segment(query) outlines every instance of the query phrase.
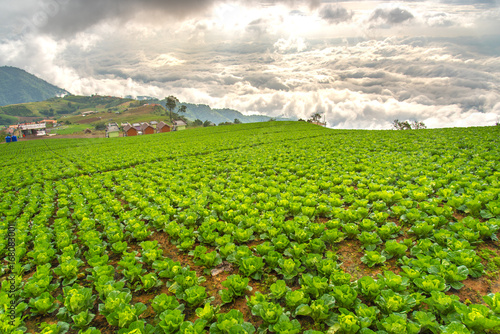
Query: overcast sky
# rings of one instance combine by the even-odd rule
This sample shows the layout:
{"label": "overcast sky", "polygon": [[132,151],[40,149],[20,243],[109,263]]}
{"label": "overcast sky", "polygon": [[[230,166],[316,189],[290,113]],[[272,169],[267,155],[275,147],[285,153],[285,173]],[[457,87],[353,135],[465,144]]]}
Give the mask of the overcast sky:
{"label": "overcast sky", "polygon": [[324,114],[330,127],[341,128],[389,129],[393,119],[423,121],[430,127],[494,125],[500,118],[500,2],[495,0],[364,1],[276,0],[142,0],[0,0],[0,64],[19,67],[75,94],[127,96],[145,95],[161,98],[172,94],[184,102],[207,104],[216,108],[233,108],[245,113],[259,113],[275,116],[307,118],[316,111]]}

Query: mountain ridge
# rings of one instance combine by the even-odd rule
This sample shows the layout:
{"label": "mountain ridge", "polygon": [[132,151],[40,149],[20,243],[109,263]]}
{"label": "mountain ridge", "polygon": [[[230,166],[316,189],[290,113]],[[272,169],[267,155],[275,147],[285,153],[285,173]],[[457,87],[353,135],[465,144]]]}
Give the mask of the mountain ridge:
{"label": "mountain ridge", "polygon": [[0,106],[43,101],[53,97],[69,94],[69,92],[63,89],[51,84],[44,80],[19,68],[8,66],[0,66]]}

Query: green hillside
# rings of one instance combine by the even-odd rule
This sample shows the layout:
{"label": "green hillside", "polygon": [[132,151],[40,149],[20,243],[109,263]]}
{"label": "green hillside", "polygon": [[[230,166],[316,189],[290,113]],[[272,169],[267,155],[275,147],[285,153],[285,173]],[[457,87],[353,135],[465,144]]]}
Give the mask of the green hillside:
{"label": "green hillside", "polygon": [[15,67],[4,66],[0,68],[0,106],[23,103],[41,101],[57,96],[68,94],[66,90],[59,88],[23,70]]}
{"label": "green hillside", "polygon": [[[64,116],[65,117],[72,115],[79,115],[85,111],[113,112],[122,111],[131,106],[127,103],[134,100],[115,97],[93,95],[95,96],[85,96],[67,95],[64,97],[54,97],[44,101],[10,105],[6,106],[0,107],[0,124],[7,125],[27,121],[36,121],[45,118],[54,118],[58,119]],[[134,105],[137,106],[141,103],[136,100]]]}

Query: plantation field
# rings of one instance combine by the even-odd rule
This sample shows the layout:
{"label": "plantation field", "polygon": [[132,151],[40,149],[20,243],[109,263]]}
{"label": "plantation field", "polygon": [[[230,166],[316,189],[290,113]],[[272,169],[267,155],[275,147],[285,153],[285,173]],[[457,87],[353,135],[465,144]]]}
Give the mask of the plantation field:
{"label": "plantation field", "polygon": [[498,240],[500,225],[500,127],[394,131],[332,130],[301,122],[268,122],[198,129],[147,136],[88,139],[49,139],[0,145],[0,219],[1,292],[0,297],[0,333],[132,333],[136,334],[163,333],[345,333],[376,334],[431,333],[500,333],[500,249]]}

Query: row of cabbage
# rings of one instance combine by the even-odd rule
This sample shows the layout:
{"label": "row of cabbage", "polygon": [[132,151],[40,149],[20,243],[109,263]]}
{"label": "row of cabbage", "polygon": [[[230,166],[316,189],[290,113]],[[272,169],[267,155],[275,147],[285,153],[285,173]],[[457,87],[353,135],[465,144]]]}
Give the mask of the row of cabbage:
{"label": "row of cabbage", "polygon": [[[500,294],[485,296],[486,305],[465,305],[449,292],[458,291],[468,277],[477,278],[483,274],[483,266],[476,252],[477,244],[496,241],[500,224],[498,170],[494,132],[489,129],[426,132],[420,135],[389,132],[334,132],[320,137],[313,131],[306,142],[302,132],[290,125],[287,136],[269,126],[268,142],[252,146],[252,131],[240,134],[238,141],[247,145],[206,154],[175,157],[103,173],[36,182],[15,192],[7,190],[2,207],[2,240],[6,240],[7,223],[16,222],[16,274],[17,327],[22,330],[23,317],[57,314],[60,324],[42,325],[43,331],[64,332],[70,327],[83,333],[99,333],[92,326],[96,314],[100,314],[121,333],[135,332],[148,333],[240,333],[256,331],[254,324],[245,322],[240,311],[220,312],[220,306],[246,296],[248,306],[261,324],[257,330],[281,333],[311,333],[329,328],[340,333],[440,333],[472,333],[493,332],[500,324]],[[358,240],[363,254],[362,260],[368,267],[384,265],[390,259],[401,268],[398,273],[387,270],[377,276],[353,277],[344,270],[335,249],[346,240]],[[223,261],[231,262],[238,270],[222,283],[226,287],[217,298],[204,282],[210,271]],[[178,251],[188,253],[197,268],[206,269],[203,276],[185,264],[168,258],[154,237],[159,231],[165,232]],[[143,319],[147,307],[141,303],[130,303],[135,294],[156,293],[165,285],[169,292],[159,294],[150,302],[153,314]],[[6,264],[2,269],[2,304],[10,305],[8,271]],[[453,138],[453,134],[476,139],[473,152]],[[250,282],[273,282],[266,291],[250,292]],[[3,330],[8,333],[8,314],[1,314]],[[198,321],[186,321],[185,316],[196,312]],[[2,243],[0,251],[7,255],[7,243]],[[117,267],[111,265],[113,256],[118,258]],[[455,219],[457,212],[466,218]],[[297,140],[294,129],[302,135]]]}
{"label": "row of cabbage", "polygon": [[[77,139],[72,140],[51,138],[34,141],[7,144],[0,147],[2,158],[0,162],[0,187],[15,190],[43,179],[52,180],[84,174],[88,175],[98,172],[121,169],[149,162],[158,161],[191,155],[197,155],[224,150],[233,150],[246,145],[258,145],[288,138],[287,130],[292,125],[286,121],[275,126],[260,123],[250,124],[235,131],[226,127],[211,129],[196,129],[186,132],[177,132],[148,136],[111,138]],[[325,129],[319,128],[312,131],[303,125],[295,130],[295,139],[310,137],[312,133],[320,134],[324,133]]]}

